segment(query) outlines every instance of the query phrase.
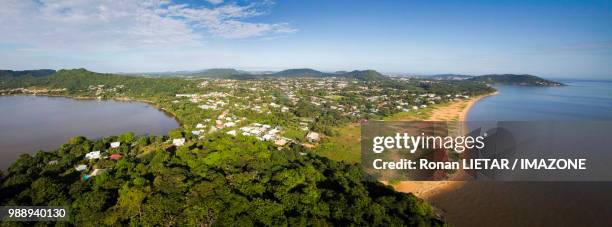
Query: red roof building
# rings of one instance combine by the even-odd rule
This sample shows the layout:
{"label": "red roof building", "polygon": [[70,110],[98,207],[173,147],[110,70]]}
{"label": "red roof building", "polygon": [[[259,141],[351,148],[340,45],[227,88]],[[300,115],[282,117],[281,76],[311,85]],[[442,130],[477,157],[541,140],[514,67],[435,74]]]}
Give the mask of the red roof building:
{"label": "red roof building", "polygon": [[111,154],[110,157],[111,160],[117,160],[121,158],[123,156],[120,154]]}

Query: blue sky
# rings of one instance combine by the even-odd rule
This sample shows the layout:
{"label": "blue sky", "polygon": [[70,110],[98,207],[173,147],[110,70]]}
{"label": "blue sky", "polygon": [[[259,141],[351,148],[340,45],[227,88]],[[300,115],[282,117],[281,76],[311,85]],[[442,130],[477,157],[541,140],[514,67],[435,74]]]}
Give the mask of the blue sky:
{"label": "blue sky", "polygon": [[248,70],[277,70],[289,68],[305,67],[328,71],[362,69],[373,69],[389,73],[430,74],[445,73],[479,74],[494,73],[526,73],[548,77],[600,78],[612,80],[612,1],[326,1],[322,0],[294,1],[247,1],[199,0],[181,1],[149,0],[145,1],[41,0],[36,1],[7,0],[0,12],[0,32],[5,35],[0,37],[0,68],[9,69],[55,68],[76,68],[81,67],[100,72],[137,72],[191,70],[219,67],[230,67]]}

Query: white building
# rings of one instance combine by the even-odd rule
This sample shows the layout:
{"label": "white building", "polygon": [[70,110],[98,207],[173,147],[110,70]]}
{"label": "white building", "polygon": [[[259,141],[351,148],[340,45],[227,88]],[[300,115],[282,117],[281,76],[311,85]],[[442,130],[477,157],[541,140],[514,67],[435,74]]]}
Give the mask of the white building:
{"label": "white building", "polygon": [[175,97],[197,97],[197,94],[176,94]]}
{"label": "white building", "polygon": [[216,108],[217,107],[213,105],[203,104],[205,105],[200,105],[199,108],[206,110],[210,109],[215,110]]}
{"label": "white building", "polygon": [[94,171],[89,175],[92,176],[97,176],[97,175],[102,173],[106,171],[106,169],[94,169]]}
{"label": "white building", "polygon": [[268,130],[268,134],[274,134],[272,135],[279,133],[280,132],[280,128],[279,130],[277,126],[276,128],[272,129],[269,131]]}
{"label": "white building", "polygon": [[94,159],[99,159],[100,157],[100,151],[93,151],[91,152],[90,152],[85,155],[85,159],[87,160]]}
{"label": "white building", "polygon": [[270,140],[271,138],[272,140],[273,135],[271,134],[266,134],[262,136],[262,139],[266,141]]}
{"label": "white building", "polygon": [[312,131],[307,134],[306,139],[310,142],[316,142],[320,140],[320,136],[319,133],[315,132],[312,132]]}
{"label": "white building", "polygon": [[204,131],[204,130],[195,130],[190,132],[193,132],[191,133],[195,135],[199,135],[205,132]]}
{"label": "white building", "polygon": [[77,166],[76,165],[75,170],[80,172],[85,170],[87,169],[87,165],[82,164]]}
{"label": "white building", "polygon": [[111,148],[118,148],[120,146],[120,142],[113,142],[110,144]]}
{"label": "white building", "polygon": [[172,143],[174,144],[172,145],[179,146],[183,146],[185,143],[185,138],[179,138],[177,139],[173,139]]}
{"label": "white building", "polygon": [[234,136],[236,136],[237,133],[236,130],[230,130],[232,131],[228,131],[227,134]]}
{"label": "white building", "polygon": [[274,141],[275,145],[280,146],[284,146],[287,142],[288,141],[284,138],[281,138]]}

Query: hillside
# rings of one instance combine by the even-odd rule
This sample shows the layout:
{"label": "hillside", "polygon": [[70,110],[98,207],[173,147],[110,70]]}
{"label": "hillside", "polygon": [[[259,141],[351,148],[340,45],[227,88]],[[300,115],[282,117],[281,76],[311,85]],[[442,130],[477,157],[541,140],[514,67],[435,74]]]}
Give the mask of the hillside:
{"label": "hillside", "polygon": [[[178,147],[165,143],[170,138],[153,136],[134,137],[133,132],[92,142],[82,137],[75,137],[54,152],[39,152],[32,156],[23,154],[9,169],[7,174],[0,181],[0,204],[37,206],[62,205],[70,208],[70,225],[83,226],[99,225],[170,226],[203,226],[218,225],[241,226],[293,226],[297,225],[350,226],[438,226],[444,223],[434,215],[431,207],[413,195],[400,193],[378,182],[363,181],[365,175],[358,165],[349,165],[313,155],[299,155],[299,150],[279,151],[269,143],[243,136],[229,137],[222,134],[208,135],[204,141],[189,136],[186,144]],[[114,160],[105,158],[84,159],[86,153],[94,150],[101,151],[103,156],[114,154]],[[122,144],[116,148],[111,148],[109,143],[118,141]],[[87,166],[80,172],[74,168],[80,165]]]}
{"label": "hillside", "polygon": [[230,68],[214,68],[205,70],[188,72],[188,71],[154,73],[137,74],[139,75],[156,76],[171,76],[194,77],[206,77],[232,79],[258,79],[274,77],[309,77],[313,78],[334,77],[340,77],[351,78],[366,81],[383,81],[389,78],[374,70],[356,70],[348,72],[346,71],[338,71],[333,73],[329,73],[307,68],[288,69],[276,72],[258,74]]}
{"label": "hillside", "polygon": [[328,73],[306,68],[300,69],[289,69],[278,72],[271,74],[265,76],[282,77],[342,77],[356,79],[364,81],[379,81],[386,80],[389,78],[374,70],[356,70],[348,72],[344,71],[339,71],[335,73]]}
{"label": "hillside", "polygon": [[323,77],[331,75],[332,74],[326,73],[312,69],[306,68],[302,68],[298,69],[289,69],[270,74],[266,76],[288,77]]}
{"label": "hillside", "polygon": [[457,74],[437,74],[439,75],[435,75],[427,77],[426,78],[437,80],[463,80],[473,78],[473,76]]}
{"label": "hillside", "polygon": [[25,70],[21,71],[7,70],[0,70],[0,76],[11,76],[16,77],[23,76],[42,77],[51,75],[55,73],[56,72],[55,70],[47,69],[40,69],[38,70]]}
{"label": "hillside", "polygon": [[357,70],[349,72],[339,75],[348,78],[352,78],[364,81],[384,81],[389,79],[388,77],[374,70]]}
{"label": "hillside", "polygon": [[[442,98],[442,103],[448,94],[462,94],[473,95],[486,93],[492,90],[484,84],[467,81],[442,81],[435,83],[428,83],[418,80],[404,81],[384,76],[374,71],[355,71],[341,75],[336,75],[336,79],[323,81],[295,79],[289,78],[283,81],[294,85],[290,92],[307,88],[299,94],[303,97],[316,96],[327,99],[332,94],[352,94],[346,96],[346,100],[333,100],[361,108],[357,116],[343,115],[337,110],[333,110],[307,102],[292,103],[284,94],[289,94],[289,89],[280,94],[277,89],[288,89],[283,86],[279,87],[277,77],[269,77],[257,75],[236,75],[224,78],[238,79],[235,81],[211,80],[193,78],[189,79],[177,77],[147,77],[94,73],[81,68],[71,70],[60,70],[52,76],[44,77],[0,77],[0,92],[7,94],[29,93],[28,89],[49,89],[49,95],[60,96],[100,98],[100,99],[145,100],[171,112],[180,120],[181,124],[192,127],[201,122],[204,116],[213,117],[222,113],[221,108],[213,111],[199,107],[206,101],[209,106],[213,99],[209,98],[196,100],[196,102],[180,103],[186,100],[177,100],[176,94],[197,94],[202,97],[209,92],[227,92],[226,84],[234,84],[238,86],[222,102],[241,103],[248,107],[237,109],[231,112],[250,118],[266,119],[270,122],[276,122],[280,119],[287,119],[287,114],[303,117],[318,117],[327,119],[311,125],[316,132],[325,132],[330,126],[379,114],[388,114],[400,111],[393,103],[389,103],[375,111],[365,105],[364,100],[354,96],[353,90],[359,92],[360,86],[400,89],[404,93],[400,97],[391,89],[382,89],[374,93],[364,93],[363,96],[386,95],[395,95],[404,99],[414,99],[412,93],[438,93]],[[284,111],[270,106],[269,110],[276,111],[278,115],[265,114],[254,109],[254,102],[263,102],[265,106],[272,102],[287,106],[291,111]],[[340,91],[334,85],[356,79],[351,86]],[[429,100],[415,100],[404,105],[414,105],[429,104]],[[282,126],[290,126],[297,130],[297,121],[284,121]],[[311,91],[314,86],[328,91],[324,93]],[[271,96],[275,97],[267,100],[253,101],[257,98]],[[258,92],[252,92],[256,85],[260,86]]]}
{"label": "hillside", "polygon": [[[50,89],[66,89],[60,94],[72,96],[86,96],[106,98],[113,97],[117,98],[129,96],[137,98],[145,98],[150,100],[154,98],[172,95],[178,92],[195,87],[196,86],[183,79],[174,77],[150,78],[139,76],[130,76],[114,74],[108,74],[92,72],[82,68],[80,69],[62,69],[49,76],[43,77],[0,77],[0,90],[33,87],[44,87]],[[97,92],[97,85],[103,85],[107,88],[112,89],[108,92],[102,93]]]}
{"label": "hillside", "polygon": [[563,86],[564,84],[557,82],[549,80],[544,79],[536,76],[525,74],[520,75],[516,74],[488,74],[490,75],[485,75],[474,77],[467,80],[478,82],[484,82],[490,84],[505,84],[510,85],[531,86]]}

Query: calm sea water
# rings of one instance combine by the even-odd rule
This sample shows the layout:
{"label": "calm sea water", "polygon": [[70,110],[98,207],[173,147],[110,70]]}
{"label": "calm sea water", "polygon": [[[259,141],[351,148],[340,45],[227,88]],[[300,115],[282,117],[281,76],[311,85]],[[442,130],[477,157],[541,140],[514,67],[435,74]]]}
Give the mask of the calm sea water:
{"label": "calm sea water", "polygon": [[559,87],[532,87],[510,86],[497,86],[499,93],[498,95],[487,97],[475,104],[470,111],[468,117],[468,121],[506,121],[510,120],[519,121],[573,121],[612,120],[612,81],[562,81],[569,86]]}
{"label": "calm sea water", "polygon": [[171,117],[151,106],[143,103],[132,102],[86,100],[79,100],[57,97],[27,96],[0,96],[0,169],[6,169],[21,153],[33,153],[39,150],[55,150],[73,136],[80,135],[93,139],[114,135],[118,135],[131,130],[138,135],[147,134],[166,134],[168,130],[178,127],[178,123]]}
{"label": "calm sea water", "polygon": [[[451,224],[459,226],[612,226],[612,183],[577,182],[468,182],[458,189],[444,192],[429,199],[434,205],[446,211],[447,217]],[[594,81],[572,81],[563,81],[570,86],[563,87],[538,87],[496,86],[500,94],[485,98],[473,106],[468,115],[468,121],[600,121],[612,121],[612,82]],[[612,153],[612,149],[599,151]]]}

